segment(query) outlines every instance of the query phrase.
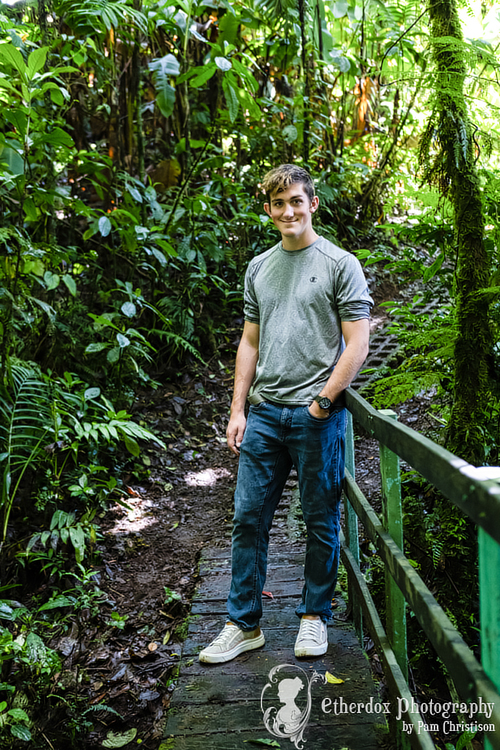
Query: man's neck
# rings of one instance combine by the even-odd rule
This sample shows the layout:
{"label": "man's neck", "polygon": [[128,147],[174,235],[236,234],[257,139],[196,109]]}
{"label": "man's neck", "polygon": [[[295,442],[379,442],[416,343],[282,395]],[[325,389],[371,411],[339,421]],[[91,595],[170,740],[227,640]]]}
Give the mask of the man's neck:
{"label": "man's neck", "polygon": [[282,236],[282,245],[284,250],[291,252],[301,250],[313,244],[319,237],[319,236],[312,228],[311,231],[299,237],[292,237]]}

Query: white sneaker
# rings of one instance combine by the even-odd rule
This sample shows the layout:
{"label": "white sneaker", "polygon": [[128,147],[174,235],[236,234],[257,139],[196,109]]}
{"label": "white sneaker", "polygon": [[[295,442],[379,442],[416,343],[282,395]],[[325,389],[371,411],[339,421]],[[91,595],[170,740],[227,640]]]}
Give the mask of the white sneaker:
{"label": "white sneaker", "polygon": [[327,626],[325,622],[320,619],[307,619],[302,616],[298,635],[295,643],[294,652],[296,657],[302,657],[317,656],[325,654],[328,648],[327,631]]}
{"label": "white sneaker", "polygon": [[250,650],[258,648],[265,644],[265,638],[259,627],[251,631],[243,631],[231,622],[227,622],[220,634],[204,649],[199,654],[199,658],[200,662],[209,663],[222,663],[231,660],[241,653]]}

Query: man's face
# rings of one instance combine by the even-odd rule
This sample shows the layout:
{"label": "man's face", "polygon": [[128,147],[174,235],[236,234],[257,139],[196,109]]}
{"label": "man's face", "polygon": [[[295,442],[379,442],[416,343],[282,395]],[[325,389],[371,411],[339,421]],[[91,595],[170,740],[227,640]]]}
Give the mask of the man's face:
{"label": "man's face", "polygon": [[284,190],[272,192],[270,203],[264,203],[264,209],[284,238],[293,238],[297,240],[303,235],[308,234],[312,229],[312,215],[318,207],[318,200],[317,195],[310,201],[302,183],[294,183]]}

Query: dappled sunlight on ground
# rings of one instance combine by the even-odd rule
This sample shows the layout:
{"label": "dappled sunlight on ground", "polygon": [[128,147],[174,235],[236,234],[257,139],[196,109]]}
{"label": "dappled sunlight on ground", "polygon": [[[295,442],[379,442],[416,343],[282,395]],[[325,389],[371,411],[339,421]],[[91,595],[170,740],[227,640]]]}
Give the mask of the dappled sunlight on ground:
{"label": "dappled sunlight on ground", "polygon": [[207,468],[197,472],[188,472],[184,478],[185,482],[190,486],[196,486],[203,487],[214,486],[219,479],[230,477],[231,473],[225,468]]}
{"label": "dappled sunlight on ground", "polygon": [[146,517],[135,512],[128,514],[115,522],[114,526],[107,531],[108,534],[121,534],[125,531],[130,532],[137,532],[157,523],[157,519],[152,516]]}

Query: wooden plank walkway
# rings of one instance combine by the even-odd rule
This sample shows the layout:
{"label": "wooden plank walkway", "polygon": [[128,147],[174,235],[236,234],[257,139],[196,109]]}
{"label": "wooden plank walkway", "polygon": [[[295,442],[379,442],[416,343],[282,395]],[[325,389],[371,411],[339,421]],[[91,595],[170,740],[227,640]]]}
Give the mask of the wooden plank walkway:
{"label": "wooden plank walkway", "polygon": [[[375,750],[377,743],[376,725],[386,725],[384,713],[371,711],[379,701],[367,659],[360,647],[351,624],[341,619],[346,606],[341,599],[328,629],[329,645],[327,655],[306,660],[295,658],[293,649],[299,622],[295,612],[302,586],[304,544],[285,539],[278,522],[270,548],[266,588],[275,598],[263,600],[264,614],[261,623],[266,639],[264,648],[242,654],[231,662],[218,665],[202,665],[198,660],[198,652],[213,639],[225,622],[225,604],[230,578],[230,547],[206,549],[200,564],[200,580],[190,616],[188,635],[183,648],[179,680],[172,699],[162,750],[242,750],[265,745],[256,741],[275,742],[274,747],[319,750]],[[294,704],[302,715],[302,736],[288,718],[280,724],[281,737],[276,736],[272,718],[279,711]],[[291,680],[298,677],[302,686],[297,696],[290,695]],[[345,680],[342,684],[327,683],[324,676],[326,672]],[[282,687],[281,701],[278,692],[282,680],[290,680]],[[267,709],[271,715],[265,726],[264,714]],[[269,673],[277,667],[272,680]],[[310,712],[306,704],[310,694]]]}

